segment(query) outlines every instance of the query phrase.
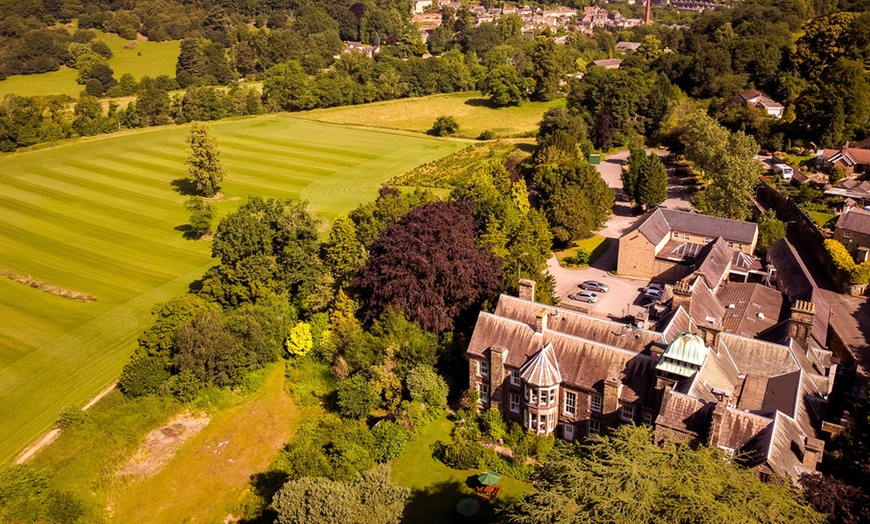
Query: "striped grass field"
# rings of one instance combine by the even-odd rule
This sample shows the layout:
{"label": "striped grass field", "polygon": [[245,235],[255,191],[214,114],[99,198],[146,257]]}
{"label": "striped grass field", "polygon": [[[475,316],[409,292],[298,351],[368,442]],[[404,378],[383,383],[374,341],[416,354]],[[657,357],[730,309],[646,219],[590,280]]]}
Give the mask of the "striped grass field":
{"label": "striped grass field", "polygon": [[[4,464],[42,432],[49,428],[64,405],[80,405],[117,377],[155,303],[183,293],[211,264],[208,242],[185,240],[176,227],[186,224],[185,197],[173,191],[170,181],[185,177],[185,127],[175,126],[71,142],[58,146],[0,156],[0,267],[54,285],[96,296],[96,303],[73,302],[0,277],[0,421],[0,464]],[[229,172],[224,184],[225,200],[216,204],[220,216],[236,208],[250,195],[307,199],[326,225],[333,217],[375,197],[381,182],[462,148],[463,143],[404,134],[352,129],[303,121],[285,116],[267,116],[212,124]]]}

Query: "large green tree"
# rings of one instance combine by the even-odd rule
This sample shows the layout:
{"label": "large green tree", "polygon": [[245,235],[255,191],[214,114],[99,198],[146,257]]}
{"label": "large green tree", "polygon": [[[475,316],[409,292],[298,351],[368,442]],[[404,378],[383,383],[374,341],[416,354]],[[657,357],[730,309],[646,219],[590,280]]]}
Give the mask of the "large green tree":
{"label": "large green tree", "polygon": [[205,197],[213,197],[219,191],[221,183],[226,173],[226,168],[221,162],[217,138],[213,136],[208,126],[200,122],[193,122],[186,140],[189,146],[187,161],[190,179],[195,183],[200,194]]}
{"label": "large green tree", "polygon": [[761,482],[752,471],[743,469],[727,460],[717,448],[702,447],[695,449],[685,444],[667,444],[661,447],[653,443],[653,429],[643,426],[622,425],[611,435],[589,440],[584,444],[568,444],[557,447],[552,458],[542,467],[532,492],[503,512],[504,521],[513,524],[582,524],[591,523],[624,524],[646,523],[689,524],[708,523],[712,524],[765,523],[821,524],[825,519],[805,502],[797,490],[789,486]]}
{"label": "large green tree", "polygon": [[488,96],[492,104],[499,107],[520,105],[524,101],[528,99],[529,84],[517,71],[511,64],[499,64],[490,67],[482,81],[481,90],[483,94]]}
{"label": "large green tree", "polygon": [[561,70],[558,55],[557,47],[553,39],[544,37],[537,37],[531,57],[532,65],[531,76],[534,81],[534,88],[531,95],[532,99],[538,101],[550,101],[558,96],[561,77]]}
{"label": "large green tree", "polygon": [[668,179],[666,169],[660,158],[654,151],[649,154],[645,155],[639,167],[635,189],[634,201],[648,210],[663,203],[667,198]]}
{"label": "large green tree", "polygon": [[594,167],[584,160],[577,160],[559,165],[540,166],[534,178],[542,194],[542,203],[555,241],[561,245],[566,245],[575,240],[587,238],[594,232],[603,227],[611,212],[615,201],[614,191],[608,187]]}

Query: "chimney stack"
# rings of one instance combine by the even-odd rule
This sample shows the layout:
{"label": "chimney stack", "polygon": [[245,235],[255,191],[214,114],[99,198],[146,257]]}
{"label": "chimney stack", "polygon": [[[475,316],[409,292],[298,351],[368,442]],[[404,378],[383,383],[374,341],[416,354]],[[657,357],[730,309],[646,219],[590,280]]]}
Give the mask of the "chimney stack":
{"label": "chimney stack", "polygon": [[809,352],[809,346],[808,342],[811,335],[815,313],[815,305],[811,302],[800,300],[796,300],[792,305],[789,323],[789,336],[799,343],[805,351]]}
{"label": "chimney stack", "polygon": [[519,279],[519,298],[525,300],[534,301],[535,289],[535,281],[528,279]]}
{"label": "chimney stack", "polygon": [[542,334],[547,328],[547,323],[549,314],[546,309],[539,312],[536,316],[536,324],[535,329],[536,333]]}
{"label": "chimney stack", "polygon": [[807,436],[806,438],[803,457],[802,465],[809,470],[816,470],[818,465],[822,460],[824,449],[824,442],[819,439]]}
{"label": "chimney stack", "polygon": [[689,283],[685,281],[677,281],[673,290],[672,308],[676,309],[681,306],[685,309],[687,313],[689,312],[693,290]]}
{"label": "chimney stack", "polygon": [[710,426],[707,443],[708,446],[713,447],[718,446],[725,414],[726,414],[727,406],[726,402],[723,400],[717,402],[712,414]]}

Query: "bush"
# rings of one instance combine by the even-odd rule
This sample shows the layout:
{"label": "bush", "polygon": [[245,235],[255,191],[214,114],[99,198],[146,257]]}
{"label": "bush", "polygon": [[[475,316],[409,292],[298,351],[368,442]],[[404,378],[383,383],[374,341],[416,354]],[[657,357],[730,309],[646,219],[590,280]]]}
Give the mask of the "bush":
{"label": "bush", "polygon": [[286,349],[289,355],[293,357],[304,356],[311,350],[314,344],[311,327],[307,322],[299,322],[291,330],[285,344]]}
{"label": "bush", "polygon": [[457,121],[451,116],[440,116],[435,121],[429,133],[435,136],[447,136],[455,134],[459,128]]}
{"label": "bush", "polygon": [[82,424],[87,418],[87,413],[74,406],[67,406],[61,410],[55,426],[60,429],[64,429]]}
{"label": "bush", "polygon": [[572,260],[572,263],[576,265],[588,265],[591,259],[591,253],[587,249],[583,248],[578,248],[575,253],[575,255]]}
{"label": "bush", "polygon": [[341,415],[350,418],[362,419],[368,416],[379,404],[379,397],[370,384],[362,375],[357,375],[342,382],[338,388],[338,404]]}
{"label": "bush", "polygon": [[496,136],[494,132],[490,130],[485,130],[478,136],[478,140],[485,141],[492,140],[496,138]]}
{"label": "bush", "polygon": [[486,435],[493,441],[498,441],[504,439],[507,435],[507,426],[501,412],[496,409],[488,409],[481,419],[482,428]]}
{"label": "bush", "polygon": [[373,453],[375,461],[381,463],[387,462],[399,456],[405,448],[409,438],[407,432],[403,427],[392,421],[384,420],[375,426],[371,431],[373,439]]}
{"label": "bush", "polygon": [[827,238],[824,242],[825,247],[835,267],[842,276],[851,284],[862,284],[870,281],[870,260],[857,265],[843,244],[836,240]]}
{"label": "bush", "polygon": [[134,355],[130,361],[123,368],[119,381],[119,387],[124,394],[130,397],[136,397],[155,393],[170,376],[170,372],[159,358],[140,353]]}
{"label": "bush", "polygon": [[419,365],[410,371],[406,378],[406,385],[408,389],[412,400],[425,403],[428,409],[437,411],[446,406],[448,393],[448,388],[443,378],[437,374],[431,366],[425,365]]}
{"label": "bush", "polygon": [[455,469],[485,469],[487,462],[485,455],[487,449],[480,443],[454,439],[454,441],[448,444],[441,441],[436,442],[432,447],[434,456],[446,465]]}

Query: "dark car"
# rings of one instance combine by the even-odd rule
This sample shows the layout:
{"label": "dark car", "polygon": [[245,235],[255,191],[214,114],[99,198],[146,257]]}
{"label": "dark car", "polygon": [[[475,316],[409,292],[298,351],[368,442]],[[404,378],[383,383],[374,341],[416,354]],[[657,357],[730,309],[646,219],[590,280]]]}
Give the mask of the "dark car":
{"label": "dark car", "polygon": [[590,291],[595,291],[605,293],[609,291],[609,286],[601,282],[592,280],[582,282],[579,286],[582,289]]}

